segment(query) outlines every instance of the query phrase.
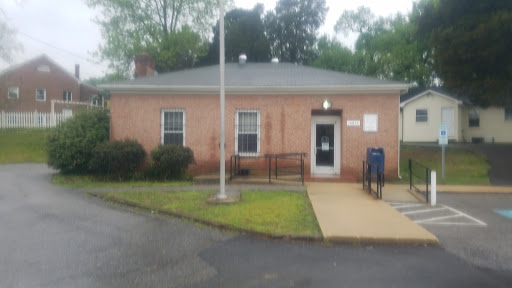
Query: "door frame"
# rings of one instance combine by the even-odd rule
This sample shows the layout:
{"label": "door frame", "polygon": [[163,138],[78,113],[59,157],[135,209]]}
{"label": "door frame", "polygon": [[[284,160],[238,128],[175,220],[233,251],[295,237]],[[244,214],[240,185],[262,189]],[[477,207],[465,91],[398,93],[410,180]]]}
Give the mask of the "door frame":
{"label": "door frame", "polygon": [[[441,110],[441,123],[443,123],[448,126],[446,127],[450,130],[448,130],[448,135],[446,135],[450,138],[454,138],[456,136],[455,131],[456,131],[455,120],[456,119],[455,114],[455,108],[453,107],[442,107]],[[445,123],[447,122],[443,121],[448,119],[443,119],[444,114],[443,112],[446,111],[451,111],[452,116],[453,120],[450,127],[449,123]]]}
{"label": "door frame", "polygon": [[[311,121],[311,150],[310,148],[311,156],[311,175],[322,176],[333,176],[340,175],[341,151],[341,144],[340,140],[341,128],[341,116],[312,116]],[[334,167],[316,166],[316,124],[334,124]]]}

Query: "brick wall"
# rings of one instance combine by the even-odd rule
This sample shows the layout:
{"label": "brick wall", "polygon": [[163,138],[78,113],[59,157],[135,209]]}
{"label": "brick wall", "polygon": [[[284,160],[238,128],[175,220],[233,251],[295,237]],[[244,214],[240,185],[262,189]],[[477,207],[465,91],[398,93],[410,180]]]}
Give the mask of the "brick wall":
{"label": "brick wall", "polygon": [[[366,147],[384,147],[386,155],[385,171],[388,178],[396,178],[398,165],[398,132],[399,94],[379,95],[338,95],[322,96],[300,95],[226,95],[226,161],[235,152],[235,121],[237,109],[260,109],[260,154],[273,153],[308,152],[305,165],[306,173],[310,171],[311,135],[311,120],[312,110],[320,110],[323,99],[329,99],[332,104],[332,110],[341,110],[341,173],[360,174],[362,161],[366,158]],[[183,108],[186,114],[185,143],[193,150],[197,164],[191,169],[197,173],[218,170],[219,164],[219,95],[125,95],[113,94],[111,98],[111,139],[129,138],[138,140],[148,152],[160,143],[161,108]],[[378,114],[378,133],[363,133],[363,114]],[[347,120],[360,120],[362,126],[349,128],[346,124]]]}

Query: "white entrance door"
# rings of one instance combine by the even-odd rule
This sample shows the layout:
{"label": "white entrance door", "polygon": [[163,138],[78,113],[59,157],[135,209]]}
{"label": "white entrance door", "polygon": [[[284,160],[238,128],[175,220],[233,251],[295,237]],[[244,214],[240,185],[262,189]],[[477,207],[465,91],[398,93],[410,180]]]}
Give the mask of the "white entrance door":
{"label": "white entrance door", "polygon": [[453,137],[455,136],[454,132],[455,128],[454,108],[442,108],[441,122],[445,124],[447,127],[447,136],[449,137]]}
{"label": "white entrance door", "polygon": [[339,116],[312,116],[311,127],[311,174],[319,176],[331,176],[340,174],[340,124],[341,120]]}

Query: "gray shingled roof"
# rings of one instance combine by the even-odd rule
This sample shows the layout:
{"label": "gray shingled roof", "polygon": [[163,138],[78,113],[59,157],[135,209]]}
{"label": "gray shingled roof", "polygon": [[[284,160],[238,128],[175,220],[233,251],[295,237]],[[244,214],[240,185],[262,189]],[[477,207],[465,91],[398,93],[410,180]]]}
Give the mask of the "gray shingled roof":
{"label": "gray shingled roof", "polygon": [[[247,87],[251,88],[264,87],[283,87],[340,86],[368,86],[393,85],[406,86],[407,84],[400,82],[384,80],[362,76],[298,65],[287,63],[280,63],[276,64],[268,63],[250,63],[244,64],[230,63],[225,65],[225,87]],[[162,74],[151,77],[147,77],[101,85],[104,88],[142,86],[219,86],[219,65],[210,66]]]}

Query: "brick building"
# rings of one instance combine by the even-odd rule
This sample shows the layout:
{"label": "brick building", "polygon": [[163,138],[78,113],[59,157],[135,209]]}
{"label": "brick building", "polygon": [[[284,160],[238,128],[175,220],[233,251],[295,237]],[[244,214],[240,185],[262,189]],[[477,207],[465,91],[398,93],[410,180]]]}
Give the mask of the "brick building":
{"label": "brick building", "polygon": [[[385,151],[385,171],[388,178],[395,178],[398,174],[399,152],[399,95],[409,87],[405,84],[286,63],[244,63],[240,64],[226,64],[225,80],[226,102],[225,108],[226,146],[226,162],[232,154],[262,159],[264,154],[306,152],[305,173],[311,177],[336,177],[351,176],[360,177],[362,161],[366,158],[366,147],[383,147]],[[101,87],[111,90],[111,139],[131,138],[140,142],[148,152],[161,143],[174,143],[191,147],[197,163],[191,168],[194,173],[219,170],[219,133],[220,129],[219,80],[219,66],[216,65],[108,84]],[[136,75],[144,76],[142,68]],[[263,158],[260,165],[266,165]]]}
{"label": "brick building", "polygon": [[72,74],[45,55],[41,55],[18,65],[13,66],[1,72],[0,75],[0,111],[9,112],[52,112],[52,105],[55,113],[71,113],[76,110],[85,107],[85,104],[93,104],[98,94],[98,89],[80,81],[80,76],[79,65],[75,65],[75,75]]}

